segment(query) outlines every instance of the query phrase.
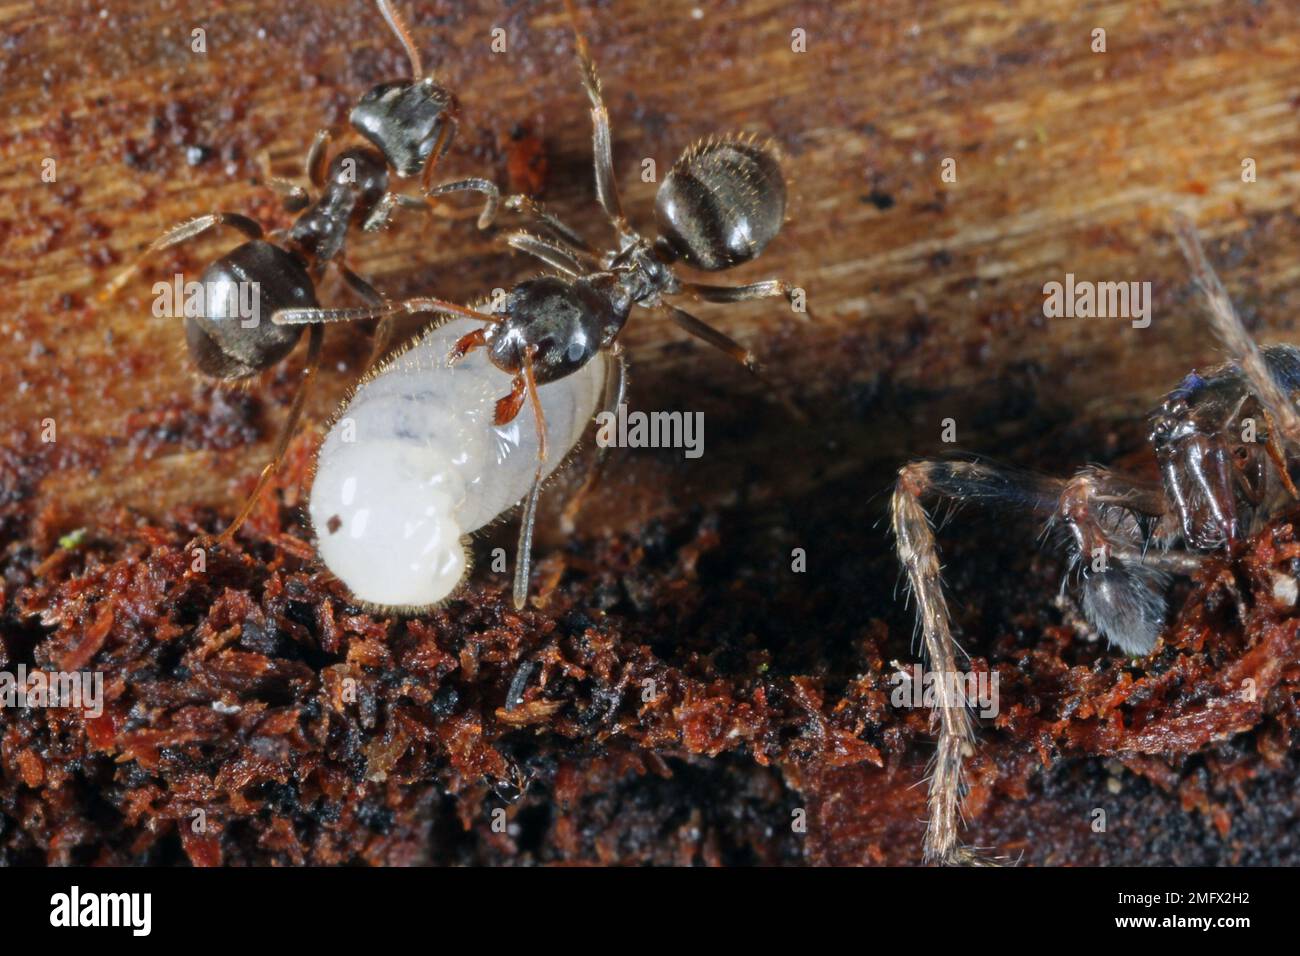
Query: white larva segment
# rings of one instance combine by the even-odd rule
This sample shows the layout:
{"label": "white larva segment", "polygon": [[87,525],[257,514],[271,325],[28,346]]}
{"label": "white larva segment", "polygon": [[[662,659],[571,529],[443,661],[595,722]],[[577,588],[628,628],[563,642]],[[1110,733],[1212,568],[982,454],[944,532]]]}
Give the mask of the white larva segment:
{"label": "white larva segment", "polygon": [[[419,341],[356,391],[321,444],[309,506],[320,558],[360,601],[377,606],[415,608],[437,604],[455,591],[470,563],[462,537],[478,530],[520,502],[529,492],[536,470],[538,448],[535,417],[527,400],[515,420],[502,428],[492,424],[496,401],[510,391],[511,377],[490,364],[481,348],[451,366],[446,359],[457,340],[481,324],[459,317],[424,333]],[[547,423],[547,475],[562,462],[593,418],[604,389],[606,356],[598,354],[576,373],[538,388]]]}

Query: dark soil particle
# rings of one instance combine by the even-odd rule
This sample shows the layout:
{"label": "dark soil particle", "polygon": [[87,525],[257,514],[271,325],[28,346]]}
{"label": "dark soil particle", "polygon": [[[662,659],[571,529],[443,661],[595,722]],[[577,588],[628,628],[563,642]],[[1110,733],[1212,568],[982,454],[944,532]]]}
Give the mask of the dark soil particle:
{"label": "dark soil particle", "polygon": [[[211,519],[184,511],[160,527],[119,511],[75,546],[47,553],[11,546],[4,563],[0,664],[104,673],[103,715],[56,709],[6,709],[0,739],[0,861],[16,863],[371,864],[564,862],[686,864],[910,863],[918,860],[929,716],[891,705],[891,674],[912,661],[910,613],[892,598],[896,574],[884,547],[862,548],[859,529],[875,524],[881,501],[825,492],[758,518],[707,510],[649,524],[639,534],[577,539],[539,559],[534,608],[515,613],[504,581],[480,573],[457,599],[425,616],[402,620],[365,613],[313,562],[308,533],[292,504],[311,459],[303,447],[235,551],[211,551],[199,571],[185,546]],[[1291,523],[1274,525],[1235,564],[1217,563],[1173,598],[1181,613],[1151,658],[1127,662],[1068,626],[1050,603],[1061,568],[965,515],[946,528],[949,582],[975,666],[1000,676],[1001,712],[985,722],[970,766],[969,840],[1031,863],[1296,863],[1295,824],[1296,615],[1272,599],[1273,572],[1289,571],[1300,552]],[[809,541],[816,575],[791,571],[790,548]]]}

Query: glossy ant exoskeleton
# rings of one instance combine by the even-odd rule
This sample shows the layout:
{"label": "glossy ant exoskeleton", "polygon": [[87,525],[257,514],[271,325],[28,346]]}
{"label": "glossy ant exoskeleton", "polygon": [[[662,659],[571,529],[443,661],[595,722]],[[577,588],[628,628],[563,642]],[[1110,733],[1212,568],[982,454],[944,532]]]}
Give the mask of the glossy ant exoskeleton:
{"label": "glossy ant exoskeleton", "polygon": [[963,753],[974,743],[971,715],[960,693],[951,693],[961,651],[953,638],[934,531],[923,504],[928,498],[1002,508],[1040,516],[1070,562],[1061,593],[1076,585],[1084,618],[1113,645],[1134,658],[1152,653],[1165,623],[1166,588],[1172,576],[1188,576],[1200,567],[1208,551],[1234,552],[1281,510],[1300,498],[1290,473],[1300,454],[1300,349],[1286,344],[1259,349],[1242,324],[1188,221],[1179,215],[1174,232],[1208,304],[1211,328],[1229,355],[1225,364],[1187,375],[1150,415],[1150,443],[1162,477],[1159,483],[1125,476],[1100,467],[1086,467],[1067,480],[1024,472],[973,460],[916,460],[900,469],[891,503],[891,521],[899,559],[916,602],[919,627],[930,669],[946,681],[935,707],[938,743],[929,791],[930,818],[923,846],[926,860],[941,863],[980,863],[979,855],[960,844],[959,835]]}
{"label": "glossy ant exoskeleton", "polygon": [[[565,0],[573,26],[582,81],[592,105],[595,180],[598,199],[617,236],[617,248],[602,252],[589,245],[572,229],[524,197],[508,197],[507,206],[534,217],[553,234],[548,240],[519,231],[507,237],[510,246],[538,257],[563,274],[529,279],[513,287],[493,316],[436,298],[416,298],[360,308],[327,310],[307,305],[290,305],[275,312],[272,321],[281,326],[392,317],[402,314],[440,311],[482,321],[482,325],[462,335],[452,348],[452,362],[482,347],[492,365],[512,378],[510,392],[496,402],[494,425],[510,424],[528,399],[533,409],[538,433],[538,463],[522,517],[514,582],[514,605],[522,607],[527,595],[530,550],[537,503],[547,460],[546,423],[538,388],[583,370],[595,356],[607,352],[605,403],[611,410],[622,401],[626,378],[617,338],[635,305],[657,311],[758,374],[758,364],[752,352],[664,298],[687,294],[705,301],[729,303],[783,295],[794,302],[795,288],[775,279],[734,288],[683,282],[672,267],[679,260],[701,270],[720,271],[754,259],[774,238],[783,223],[786,192],[779,162],[771,149],[745,137],[710,139],[687,149],[658,189],[656,209],[661,235],[651,242],[630,227],[620,206],[613,169],[610,126],[597,74],[570,0]],[[481,189],[489,195],[484,215],[490,218],[499,204],[497,191],[491,183],[462,184],[458,188]],[[450,190],[445,187],[429,191],[434,196]]]}
{"label": "glossy ant exoskeleton", "polygon": [[[519,230],[507,236],[507,244],[546,263],[578,283],[603,285],[601,305],[583,308],[587,335],[605,336],[604,346],[620,331],[631,305],[659,311],[692,335],[716,347],[757,374],[759,365],[753,352],[663,298],[685,295],[707,302],[728,303],[783,296],[795,304],[800,290],[777,279],[733,287],[681,281],[672,266],[679,261],[694,269],[710,272],[732,268],[756,258],[779,232],[785,217],[786,189],[778,157],[772,147],[751,136],[727,136],[694,143],[676,161],[656,193],[656,216],[660,235],[651,241],[632,229],[623,212],[615,180],[609,115],[603,100],[601,83],[571,0],[564,0],[573,28],[581,78],[591,105],[596,196],[617,237],[615,249],[594,249],[575,231],[525,196],[508,196],[503,205],[533,218],[553,235],[548,240]],[[484,341],[504,363],[500,367],[517,375],[519,362],[507,356],[513,347],[497,344],[525,334],[509,321]],[[430,197],[457,190],[483,190],[487,195],[484,217],[493,217],[501,200],[494,184],[479,179],[430,189]],[[554,329],[526,318],[534,342],[554,342]]]}
{"label": "glossy ant exoskeleton", "polygon": [[[249,240],[207,266],[199,282],[204,294],[201,315],[185,314],[187,349],[204,375],[226,382],[245,380],[283,360],[301,338],[302,329],[258,321],[258,316],[284,308],[317,307],[315,288],[327,267],[333,264],[354,294],[374,306],[384,301],[372,284],[345,266],[340,255],[349,232],[358,224],[368,231],[381,228],[396,205],[427,211],[428,201],[388,190],[390,170],[400,177],[422,176],[425,190],[437,161],[448,150],[456,130],[456,97],[423,73],[420,56],[401,17],[387,0],[375,2],[407,53],[413,78],[382,83],[363,95],[350,113],[351,127],[374,145],[349,147],[329,158],[330,130],[318,131],[305,159],[305,175],[318,195],[275,179],[271,183],[283,193],[285,211],[300,213],[289,229],[266,236],[260,223],[234,212],[215,212],[178,225],[150,244],[132,265],[112,280],[99,296],[107,301],[156,253],[195,238],[220,225],[234,228]],[[323,330],[318,324],[310,329],[307,363],[273,455],[239,513],[216,540],[229,541],[247,517],[284,456],[320,361]],[[376,331],[372,359],[386,351],[390,324],[382,323]],[[441,192],[482,188],[481,180],[469,179],[443,185]],[[250,316],[240,311],[248,300],[255,302],[256,312]],[[487,209],[479,225],[488,225]]]}

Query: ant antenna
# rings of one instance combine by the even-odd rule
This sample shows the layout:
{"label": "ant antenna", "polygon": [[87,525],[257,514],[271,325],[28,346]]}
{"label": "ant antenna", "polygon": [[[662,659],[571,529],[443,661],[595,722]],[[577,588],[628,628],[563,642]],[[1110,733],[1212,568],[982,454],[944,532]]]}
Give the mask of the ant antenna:
{"label": "ant antenna", "polygon": [[581,69],[590,89],[594,89],[597,95],[601,92],[601,85],[592,60],[586,37],[581,28],[580,16],[573,0],[563,0],[574,36],[575,50]]}
{"label": "ant antenna", "polygon": [[376,0],[378,8],[388,24],[403,46],[411,64],[412,72],[412,79],[417,80],[424,78],[421,58],[405,22],[395,8],[386,0]]}

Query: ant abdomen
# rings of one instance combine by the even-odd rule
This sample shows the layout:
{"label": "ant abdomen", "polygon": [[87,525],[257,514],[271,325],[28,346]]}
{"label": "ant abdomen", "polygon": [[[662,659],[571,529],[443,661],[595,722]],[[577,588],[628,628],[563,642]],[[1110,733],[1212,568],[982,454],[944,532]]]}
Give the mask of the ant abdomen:
{"label": "ant abdomen", "polygon": [[250,377],[278,362],[291,351],[303,332],[301,326],[279,326],[269,320],[276,309],[317,307],[313,284],[302,262],[293,254],[264,240],[251,240],[211,263],[200,278],[204,293],[203,316],[186,318],[186,337],[192,356],[202,373],[225,381]]}
{"label": "ant abdomen", "polygon": [[779,232],[785,217],[786,187],[778,158],[768,146],[746,138],[710,139],[692,146],[677,160],[657,192],[656,215],[664,244],[689,265],[705,271],[719,271],[747,262],[758,256]]}

